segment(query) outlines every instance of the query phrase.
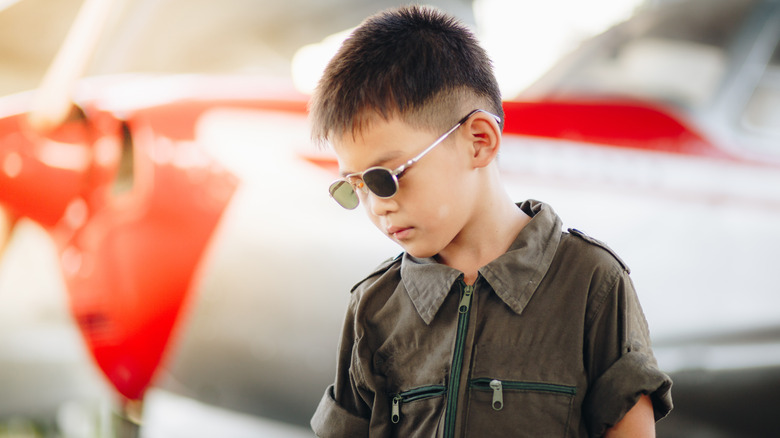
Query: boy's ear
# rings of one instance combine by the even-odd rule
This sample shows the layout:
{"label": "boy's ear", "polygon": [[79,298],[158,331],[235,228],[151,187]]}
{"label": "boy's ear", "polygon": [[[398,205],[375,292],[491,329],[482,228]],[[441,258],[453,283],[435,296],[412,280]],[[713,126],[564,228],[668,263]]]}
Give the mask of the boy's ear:
{"label": "boy's ear", "polygon": [[478,112],[467,122],[466,129],[470,144],[472,156],[472,160],[474,167],[487,167],[496,157],[501,145],[501,133],[499,125],[493,117],[482,112]]}

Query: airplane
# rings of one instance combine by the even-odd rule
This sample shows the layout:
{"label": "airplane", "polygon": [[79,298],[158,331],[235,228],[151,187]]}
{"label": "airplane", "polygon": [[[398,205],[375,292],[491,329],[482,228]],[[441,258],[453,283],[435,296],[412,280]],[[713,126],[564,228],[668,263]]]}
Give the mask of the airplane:
{"label": "airplane", "polygon": [[[13,225],[35,221],[51,238],[75,322],[96,364],[121,400],[130,401],[167,392],[239,413],[305,426],[325,386],[333,379],[337,337],[350,286],[379,262],[401,251],[376,233],[359,214],[348,214],[329,199],[324,189],[336,174],[332,155],[309,144],[305,98],[286,82],[249,75],[117,75],[79,79],[65,122],[44,133],[31,129],[28,113],[36,94],[26,93],[0,98],[0,202]],[[501,163],[508,191],[519,200],[532,196],[550,203],[568,226],[579,228],[611,245],[629,264],[649,321],[660,364],[674,375],[677,410],[659,425],[659,436],[689,436],[692,430],[715,436],[772,435],[771,411],[777,406],[766,389],[778,382],[777,287],[773,278],[773,250],[780,239],[776,225],[780,212],[780,173],[776,152],[767,146],[776,139],[777,108],[740,115],[737,134],[724,134],[722,126],[734,126],[662,100],[601,94],[596,98],[557,92],[574,87],[560,77],[578,83],[587,72],[599,73],[605,66],[583,65],[602,44],[598,37],[523,95],[505,102],[507,122]],[[764,61],[764,65],[749,64],[753,87],[771,94],[776,92],[778,1],[764,1],[747,18],[759,47],[732,51],[737,71],[746,52]],[[658,40],[641,41],[633,50],[655,50]],[[608,33],[619,41],[631,22]],[[743,96],[721,80],[726,97]],[[753,41],[737,31],[729,41]],[[724,76],[745,85],[732,69]],[[159,418],[153,408],[143,415]]]}
{"label": "airplane", "polygon": [[[780,326],[776,311],[780,289],[773,275],[777,258],[771,248],[780,242],[780,233],[775,229],[780,211],[780,9],[779,1],[694,1],[660,2],[578,47],[517,96],[518,100],[540,106],[535,133],[555,141],[534,141],[533,148],[513,148],[513,159],[504,165],[521,174],[547,175],[548,186],[590,185],[594,190],[582,190],[581,202],[563,201],[578,210],[560,214],[583,221],[581,213],[590,210],[595,222],[583,228],[606,239],[634,268],[633,274],[648,318],[659,363],[673,376],[674,413],[658,424],[658,436],[764,437],[778,435],[780,427],[772,418],[780,403],[770,392],[780,386]],[[653,125],[654,115],[630,117],[618,109],[622,104],[625,111],[657,110],[679,122],[686,129]],[[622,146],[617,148],[581,147],[588,134],[595,144]],[[648,133],[657,134],[664,129],[671,138],[641,138]],[[688,136],[687,147],[671,139]]]}

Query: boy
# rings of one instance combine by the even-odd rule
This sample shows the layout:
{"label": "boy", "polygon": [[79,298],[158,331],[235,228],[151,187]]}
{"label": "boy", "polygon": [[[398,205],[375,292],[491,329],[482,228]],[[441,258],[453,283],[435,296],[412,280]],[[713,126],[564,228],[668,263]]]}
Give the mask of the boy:
{"label": "boy", "polygon": [[316,435],[323,437],[395,436],[400,437],[511,437],[654,436],[654,422],[671,410],[670,379],[658,370],[650,347],[646,322],[624,264],[607,247],[575,230],[561,232],[561,221],[548,205],[530,200],[515,206],[502,187],[496,162],[503,123],[502,100],[487,57],[466,27],[436,10],[412,6],[374,15],[358,27],[329,64],[311,101],[312,137],[333,145],[343,177],[330,186],[331,197],[350,210],[362,203],[372,223],[406,251],[383,264],[353,288],[339,349],[337,375],[311,420]]}

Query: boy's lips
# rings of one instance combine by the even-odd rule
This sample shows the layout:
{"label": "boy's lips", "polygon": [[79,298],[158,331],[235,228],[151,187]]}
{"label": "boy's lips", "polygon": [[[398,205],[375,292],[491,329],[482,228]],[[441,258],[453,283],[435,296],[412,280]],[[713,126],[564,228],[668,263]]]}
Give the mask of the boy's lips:
{"label": "boy's lips", "polygon": [[387,228],[387,233],[396,239],[401,240],[408,236],[412,229],[412,227],[400,227],[392,226]]}

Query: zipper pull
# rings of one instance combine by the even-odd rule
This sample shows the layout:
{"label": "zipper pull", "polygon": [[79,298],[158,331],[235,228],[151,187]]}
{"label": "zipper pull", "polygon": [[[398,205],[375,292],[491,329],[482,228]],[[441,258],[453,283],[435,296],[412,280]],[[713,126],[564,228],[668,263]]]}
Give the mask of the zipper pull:
{"label": "zipper pull", "polygon": [[493,389],[493,395],[492,406],[494,410],[498,411],[503,408],[502,381],[493,379],[489,384],[490,388]]}
{"label": "zipper pull", "polygon": [[464,314],[462,313],[467,313],[470,307],[471,299],[474,288],[473,285],[465,285],[464,289],[464,293],[459,305],[459,313]]}
{"label": "zipper pull", "polygon": [[403,398],[399,395],[395,395],[392,400],[391,419],[392,423],[397,424],[400,420],[400,403]]}

